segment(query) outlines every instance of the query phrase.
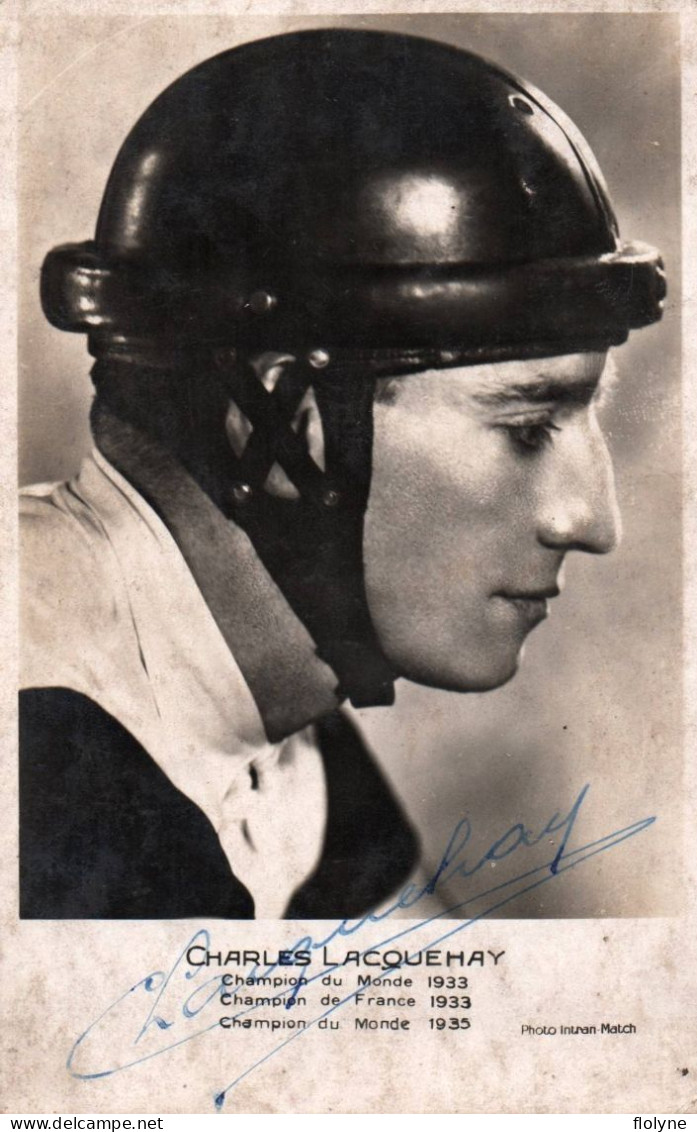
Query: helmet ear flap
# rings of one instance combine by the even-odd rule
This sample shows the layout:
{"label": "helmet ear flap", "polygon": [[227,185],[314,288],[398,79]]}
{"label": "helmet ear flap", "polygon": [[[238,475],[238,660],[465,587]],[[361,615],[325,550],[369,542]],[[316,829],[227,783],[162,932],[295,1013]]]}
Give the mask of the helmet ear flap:
{"label": "helmet ear flap", "polygon": [[[222,493],[218,491],[221,509],[246,531],[265,565],[315,640],[318,655],[331,666],[339,678],[338,696],[350,698],[355,707],[393,703],[395,674],[384,657],[371,620],[365,591],[363,557],[363,528],[370,483],[372,455],[372,409],[375,380],[369,375],[347,381],[336,375],[327,379],[305,360],[284,357],[272,380],[264,381],[264,368],[255,360],[222,354],[219,360],[232,402],[250,424],[244,427],[245,441],[238,457],[231,455],[231,477]],[[308,436],[293,426],[308,407],[313,417]],[[273,490],[279,481],[273,470],[282,471],[284,491]],[[321,437],[321,459],[313,448],[313,438]]]}

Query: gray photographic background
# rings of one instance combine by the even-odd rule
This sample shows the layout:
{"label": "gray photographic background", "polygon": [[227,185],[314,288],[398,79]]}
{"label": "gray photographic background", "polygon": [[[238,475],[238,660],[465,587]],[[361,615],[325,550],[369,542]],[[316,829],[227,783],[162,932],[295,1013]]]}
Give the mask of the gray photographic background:
{"label": "gray photographic background", "polygon": [[[73,473],[90,444],[87,419],[91,390],[85,340],[50,328],[37,301],[42,256],[54,245],[92,236],[99,203],[116,151],[139,115],[163,88],[196,62],[241,42],[299,28],[340,24],[411,32],[469,48],[530,80],[561,106],[586,135],[606,177],[624,235],[662,248],[669,280],[669,298],[662,323],[637,333],[615,353],[620,381],[602,418],[615,464],[625,534],[620,550],[602,559],[572,553],[566,565],[566,590],[528,642],[520,673],[507,687],[484,695],[453,695],[400,682],[396,707],[354,713],[420,832],[426,860],[435,865],[456,823],[466,815],[472,822],[470,865],[516,821],[538,833],[555,812],[566,813],[585,782],[591,785],[571,845],[582,846],[652,814],[659,819],[651,829],[501,909],[502,916],[593,916],[670,914],[678,909],[682,764],[680,714],[681,651],[680,312],[680,86],[678,18],[663,14],[410,15],[260,18],[190,16],[24,19],[20,98],[20,482],[63,479]],[[546,859],[522,851],[469,881],[453,884],[447,894],[451,904]],[[424,585],[428,584],[428,548],[424,546]]]}

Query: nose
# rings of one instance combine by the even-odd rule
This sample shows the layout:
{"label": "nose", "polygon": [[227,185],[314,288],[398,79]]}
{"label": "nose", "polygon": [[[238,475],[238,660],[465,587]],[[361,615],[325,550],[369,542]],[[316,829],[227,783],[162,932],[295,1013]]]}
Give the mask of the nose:
{"label": "nose", "polygon": [[559,550],[579,550],[595,554],[606,554],[618,546],[621,536],[621,519],[616,497],[612,460],[594,412],[590,409],[581,421],[567,424],[556,439],[540,501],[538,520],[538,538],[543,545]]}

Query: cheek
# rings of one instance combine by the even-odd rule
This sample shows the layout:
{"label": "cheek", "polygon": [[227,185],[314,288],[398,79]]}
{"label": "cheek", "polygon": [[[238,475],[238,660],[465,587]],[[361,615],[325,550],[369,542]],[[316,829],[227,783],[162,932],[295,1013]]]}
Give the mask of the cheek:
{"label": "cheek", "polygon": [[[398,405],[376,407],[374,457],[370,499],[366,518],[364,550],[369,601],[374,618],[389,638],[398,623],[401,633],[420,637],[446,632],[455,605],[474,619],[482,613],[482,595],[491,588],[512,533],[509,511],[513,511],[510,477],[502,469],[500,437],[474,420],[450,412],[419,414],[401,411]],[[408,615],[409,625],[401,624]]]}
{"label": "cheek", "polygon": [[500,607],[490,598],[519,571],[513,567],[519,558],[529,554],[535,474],[514,455],[504,433],[450,410],[443,413],[398,414],[399,406],[377,407],[372,485],[366,521],[364,549],[366,585],[372,618],[386,654],[401,674],[422,683],[455,690],[486,690],[509,680],[516,670],[523,635],[509,617],[501,624]]}
{"label": "cheek", "polygon": [[517,487],[505,458],[503,436],[471,419],[446,411],[420,415],[401,411],[398,406],[376,406],[373,469],[367,524],[371,541],[384,557],[391,554],[396,558],[406,551],[422,555],[439,547],[451,546],[462,554],[464,539],[479,547],[507,526],[508,512],[515,511]]}

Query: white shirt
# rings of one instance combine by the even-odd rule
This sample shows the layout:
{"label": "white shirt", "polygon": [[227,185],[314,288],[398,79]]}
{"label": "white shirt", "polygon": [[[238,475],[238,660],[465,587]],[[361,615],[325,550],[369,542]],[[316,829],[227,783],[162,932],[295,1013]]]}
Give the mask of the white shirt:
{"label": "white shirt", "polygon": [[171,534],[152,508],[97,450],[92,451],[75,479],[65,484],[31,486],[21,492],[22,568],[22,687],[65,687],[88,696],[129,730],[178,789],[199,806],[214,827],[235,876],[251,891],[257,919],[282,916],[294,891],[312,874],[320,858],[325,834],[327,803],[323,765],[311,726],[277,744],[269,744],[253,696]]}

